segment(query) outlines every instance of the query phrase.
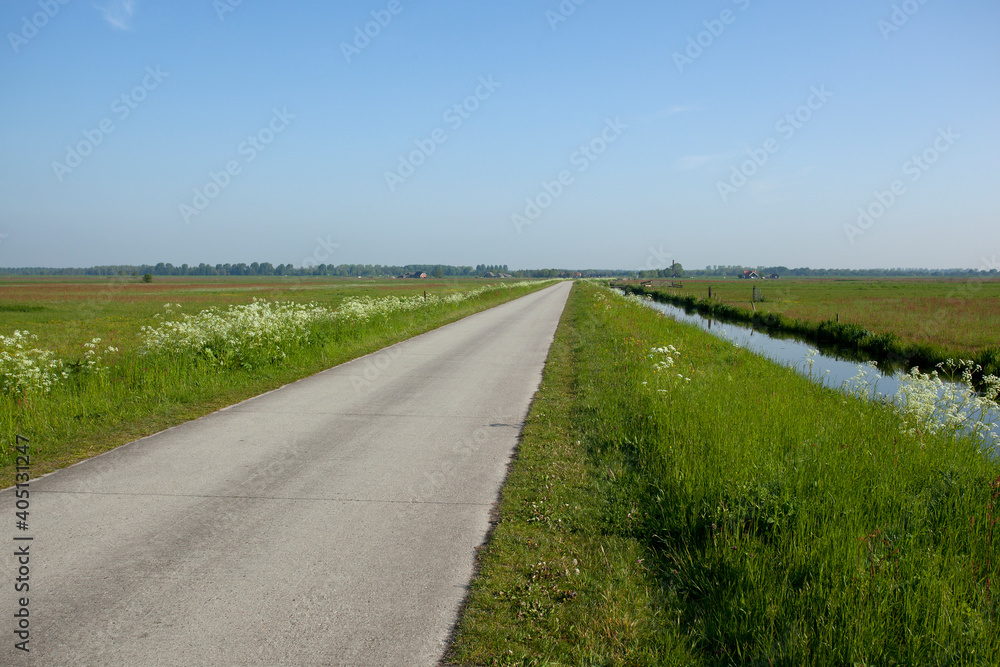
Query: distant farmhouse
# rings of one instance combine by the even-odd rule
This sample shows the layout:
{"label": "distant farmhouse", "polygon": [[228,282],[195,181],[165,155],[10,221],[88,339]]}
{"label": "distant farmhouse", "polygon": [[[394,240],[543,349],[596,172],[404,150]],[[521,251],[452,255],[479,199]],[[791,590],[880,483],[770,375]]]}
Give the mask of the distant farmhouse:
{"label": "distant farmhouse", "polygon": [[755,280],[763,279],[774,280],[781,278],[777,273],[773,273],[763,277],[755,270],[745,270],[740,278],[740,279]]}

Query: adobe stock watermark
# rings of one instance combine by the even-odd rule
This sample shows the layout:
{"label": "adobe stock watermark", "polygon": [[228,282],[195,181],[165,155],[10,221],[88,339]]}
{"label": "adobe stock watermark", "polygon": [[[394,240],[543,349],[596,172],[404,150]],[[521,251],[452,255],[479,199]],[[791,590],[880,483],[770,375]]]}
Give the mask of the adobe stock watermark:
{"label": "adobe stock watermark", "polygon": [[662,244],[655,250],[651,245],[648,249],[649,253],[645,265],[639,267],[635,269],[637,272],[650,271],[659,271],[665,269],[673,264],[674,255],[665,251]]}
{"label": "adobe stock watermark", "polygon": [[353,40],[349,42],[341,42],[340,49],[347,63],[351,63],[353,58],[359,55],[373,43],[392,22],[394,18],[403,12],[405,8],[401,0],[390,0],[384,9],[373,10],[369,13],[372,19],[364,24],[355,26]]}
{"label": "adobe stock watermark", "polygon": [[275,108],[268,123],[255,133],[248,136],[237,146],[236,151],[242,160],[234,158],[228,161],[220,172],[208,171],[208,181],[202,186],[194,188],[191,203],[179,203],[179,212],[185,223],[190,223],[191,218],[199,215],[232,184],[232,179],[242,173],[243,167],[255,161],[289,125],[296,117],[285,108],[279,110]]}
{"label": "adobe stock watermark", "polygon": [[[737,165],[732,165],[728,181],[717,180],[717,189],[723,202],[728,202],[729,197],[748,184],[749,180],[763,168],[774,154],[780,150],[781,144],[778,138],[770,137],[758,148],[747,148],[748,159]],[[811,87],[810,95],[804,103],[792,112],[786,114],[776,122],[774,127],[784,141],[792,139],[834,95],[825,85]]]}
{"label": "adobe stock watermark", "polygon": [[890,38],[890,36],[901,29],[929,0],[904,0],[901,4],[892,4],[892,11],[888,20],[881,19],[877,22],[877,26],[883,37],[887,43]]}
{"label": "adobe stock watermark", "polygon": [[389,369],[402,353],[402,349],[398,344],[362,358],[360,362],[363,367],[360,372],[351,376],[350,381],[356,394],[362,395],[371,394],[376,390],[379,378]]}
{"label": "adobe stock watermark", "polygon": [[242,4],[243,0],[213,0],[213,8],[216,12],[218,18],[220,22],[223,22],[228,14],[233,12]]}
{"label": "adobe stock watermark", "polygon": [[[389,191],[393,193],[437,152],[438,147],[448,141],[449,135],[445,128],[439,127],[430,132],[427,138],[414,140],[415,149],[405,155],[398,155],[398,165],[395,171],[385,171],[384,176]],[[479,82],[472,94],[445,110],[441,117],[453,133],[457,131],[502,85],[490,75],[486,77],[480,77]]]}
{"label": "adobe stock watermark", "polygon": [[332,242],[329,234],[325,239],[318,236],[316,240],[317,244],[312,255],[305,257],[301,263],[301,268],[312,269],[322,264],[328,263],[332,258],[333,251],[340,248],[341,244]]}
{"label": "adobe stock watermark", "polygon": [[[576,180],[572,170],[566,169],[559,172],[554,180],[541,182],[541,190],[534,196],[525,199],[525,207],[522,212],[512,214],[511,219],[517,233],[522,235],[524,227],[533,224],[541,217],[542,213],[553,205]],[[610,146],[618,141],[628,126],[617,117],[613,119],[605,119],[605,126],[599,134],[587,143],[579,147],[570,157],[569,163],[576,168],[576,174],[583,174],[607,151]]]}
{"label": "adobe stock watermark", "polygon": [[[946,301],[962,298],[966,299],[979,297],[984,284],[995,280],[995,274],[991,274],[992,271],[1000,271],[1000,264],[995,253],[992,258],[982,257],[978,269],[981,273],[971,277],[959,284],[953,286],[944,297]],[[935,338],[943,328],[955,325],[949,322],[948,316],[952,311],[948,308],[940,307],[933,312],[921,318],[920,323],[920,334],[927,338]]]}
{"label": "adobe stock watermark", "polygon": [[[66,177],[83,164],[84,159],[91,155],[116,128],[113,117],[105,117],[92,129],[86,129],[82,131],[83,138],[74,145],[67,145],[63,162],[53,161],[51,166],[57,179],[61,184]],[[146,66],[146,73],[141,83],[113,100],[109,109],[119,122],[125,121],[149,95],[153,90],[157,89],[169,73],[162,72],[159,67]]]}
{"label": "adobe stock watermark", "polygon": [[[683,74],[685,67],[692,65],[699,58],[722,36],[728,27],[736,22],[738,14],[731,9],[724,9],[717,18],[705,20],[702,24],[705,29],[688,38],[686,48],[681,52],[676,50],[673,54],[673,59],[679,73]],[[751,6],[751,0],[730,0],[741,11],[745,11]]]}
{"label": "adobe stock watermark", "polygon": [[425,473],[419,485],[411,484],[406,492],[409,497],[409,503],[394,503],[397,518],[401,519],[405,517],[407,504],[430,502],[437,497],[441,490],[455,483],[454,479],[464,467],[474,454],[489,446],[497,447],[499,438],[492,431],[499,428],[513,428],[519,430],[522,425],[498,424],[476,428],[469,439],[463,439],[453,444],[440,464],[433,472]]}
{"label": "adobe stock watermark", "polygon": [[15,55],[34,38],[53,19],[58,15],[62,7],[68,4],[71,0],[41,0],[37,3],[40,10],[28,16],[22,16],[21,26],[18,32],[8,32],[7,37]]}
{"label": "adobe stock watermark", "polygon": [[578,7],[584,4],[588,0],[562,0],[555,10],[546,10],[545,17],[554,33],[561,24],[567,22],[576,12]]}
{"label": "adobe stock watermark", "polygon": [[[890,184],[887,190],[876,190],[870,203],[857,209],[858,217],[855,224],[845,223],[843,228],[849,242],[854,245],[858,237],[862,236],[894,206],[908,191],[907,185],[903,179],[897,179]],[[913,155],[901,167],[902,175],[908,178],[910,183],[916,183],[939,161],[943,154],[948,153],[961,136],[949,128],[939,128],[934,142],[918,154]]]}

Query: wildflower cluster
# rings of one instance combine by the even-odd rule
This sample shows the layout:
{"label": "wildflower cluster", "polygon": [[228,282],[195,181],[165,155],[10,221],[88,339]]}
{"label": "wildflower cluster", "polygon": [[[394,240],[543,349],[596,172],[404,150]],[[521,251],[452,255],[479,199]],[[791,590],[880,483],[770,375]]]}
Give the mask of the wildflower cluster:
{"label": "wildflower cluster", "polygon": [[84,343],[84,354],[78,361],[64,363],[66,369],[72,373],[87,375],[100,375],[108,372],[108,367],[103,363],[104,359],[104,355],[118,352],[118,348],[110,346],[106,347],[101,353],[98,346],[102,342],[102,338],[93,338],[90,342]]}
{"label": "wildflower cluster", "polygon": [[629,294],[627,295],[623,295],[623,297],[627,302],[648,306],[650,301],[652,301],[652,297],[648,295]]}
{"label": "wildflower cluster", "polygon": [[654,359],[659,359],[653,366],[655,370],[660,371],[666,370],[674,366],[675,358],[680,356],[680,353],[672,344],[665,347],[653,347],[647,357]]}
{"label": "wildflower cluster", "polygon": [[[907,374],[900,376],[900,388],[896,396],[880,399],[893,407],[904,419],[903,432],[913,435],[940,433],[977,436],[988,442],[1000,436],[992,422],[999,416],[997,399],[1000,392],[1000,379],[995,376],[984,376],[981,381],[982,390],[976,392],[973,377],[983,369],[970,360],[949,360],[937,366],[949,376],[962,378],[958,381],[942,379],[938,370],[923,374],[916,366]],[[844,391],[857,397],[878,400],[877,387],[879,374],[875,360],[859,366],[859,373],[844,384]]]}
{"label": "wildflower cluster", "polygon": [[424,297],[417,295],[404,297],[392,296],[378,298],[366,297],[354,297],[345,299],[335,313],[336,318],[348,321],[366,322],[374,317],[386,316],[396,312],[413,311],[425,307],[442,304],[457,304],[477,297],[485,293],[502,289],[510,289],[535,284],[527,280],[515,283],[505,283],[489,285],[465,292],[458,292],[443,296],[431,295]]}
{"label": "wildflower cluster", "polygon": [[877,391],[877,387],[878,381],[881,375],[878,369],[877,361],[871,360],[863,364],[859,364],[858,371],[853,377],[846,381],[841,385],[841,389],[849,395],[862,399],[877,400],[878,396]]}
{"label": "wildflower cluster", "polygon": [[[225,311],[212,307],[194,315],[182,314],[180,319],[167,320],[154,327],[146,326],[141,329],[146,350],[173,353],[192,353],[224,366],[276,361],[284,358],[291,347],[308,344],[314,335],[316,322],[333,320],[334,312],[314,303],[303,304],[270,302],[265,300],[255,300],[249,304],[229,306]],[[164,307],[168,315],[172,313],[169,303]]]}
{"label": "wildflower cluster", "polygon": [[994,429],[989,420],[990,413],[998,410],[997,397],[1000,392],[1000,379],[995,376],[984,376],[982,383],[984,387],[981,393],[976,391],[973,384],[973,375],[983,370],[971,360],[949,360],[938,365],[939,369],[953,376],[960,376],[962,380],[955,382],[942,380],[938,370],[923,374],[915,366],[909,373],[901,378],[901,389],[893,403],[905,419],[905,431],[911,434],[944,432],[988,438]]}
{"label": "wildflower cluster", "polygon": [[[652,347],[647,357],[654,360],[653,369],[658,373],[662,373],[671,369],[675,366],[677,359],[681,356],[681,352],[672,345],[668,345],[663,347]],[[677,378],[686,382],[690,382],[690,378],[685,376],[681,373],[676,373]],[[659,393],[666,393],[666,390],[660,388]]]}
{"label": "wildflower cluster", "polygon": [[[255,364],[270,363],[284,359],[290,349],[323,341],[320,325],[337,321],[352,324],[362,324],[394,313],[411,311],[437,304],[457,304],[492,290],[513,288],[533,283],[520,282],[511,284],[490,285],[470,291],[441,296],[433,295],[423,296],[352,297],[344,300],[335,311],[317,304],[278,303],[255,299],[252,304],[231,306],[225,310],[210,308],[193,315],[181,314],[180,319],[166,319],[156,326],[148,326],[141,329],[145,350],[194,355],[223,366],[251,367]],[[172,315],[179,304],[165,304],[165,315]]]}
{"label": "wildflower cluster", "polygon": [[0,335],[0,389],[7,394],[18,394],[39,392],[48,393],[54,384],[68,376],[61,361],[52,358],[52,353],[33,346],[38,337],[26,331],[17,330],[11,337]]}
{"label": "wildflower cluster", "polygon": [[821,376],[814,378],[813,373],[813,369],[815,362],[816,355],[820,354],[818,349],[808,347],[805,358],[804,370],[809,377],[814,379],[821,384],[825,384],[832,370],[826,369]]}

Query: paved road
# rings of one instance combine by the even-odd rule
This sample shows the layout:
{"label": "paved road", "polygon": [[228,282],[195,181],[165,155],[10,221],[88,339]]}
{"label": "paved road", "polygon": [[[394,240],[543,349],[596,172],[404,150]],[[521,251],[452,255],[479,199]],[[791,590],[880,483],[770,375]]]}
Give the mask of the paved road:
{"label": "paved road", "polygon": [[0,493],[1,582],[0,665],[429,665],[439,661],[472,575],[475,548],[483,542],[489,518],[571,285],[562,283],[237,405],[136,442],[31,483],[30,655],[15,650],[15,560],[14,497],[10,490]]}

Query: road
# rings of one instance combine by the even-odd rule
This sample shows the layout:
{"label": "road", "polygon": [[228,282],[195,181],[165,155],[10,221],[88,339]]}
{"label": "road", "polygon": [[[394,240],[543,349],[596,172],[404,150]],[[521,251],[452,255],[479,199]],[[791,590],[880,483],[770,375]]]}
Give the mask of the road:
{"label": "road", "polygon": [[[0,663],[7,665],[433,665],[440,660],[473,573],[475,548],[485,541],[489,519],[571,286],[561,283],[142,440],[30,482],[30,533],[15,530],[13,490],[0,493],[4,524],[0,576],[3,580]],[[18,599],[28,597],[30,654],[15,649]],[[19,565],[13,552],[29,544],[30,593],[13,591]],[[33,542],[12,540],[29,533]]]}

